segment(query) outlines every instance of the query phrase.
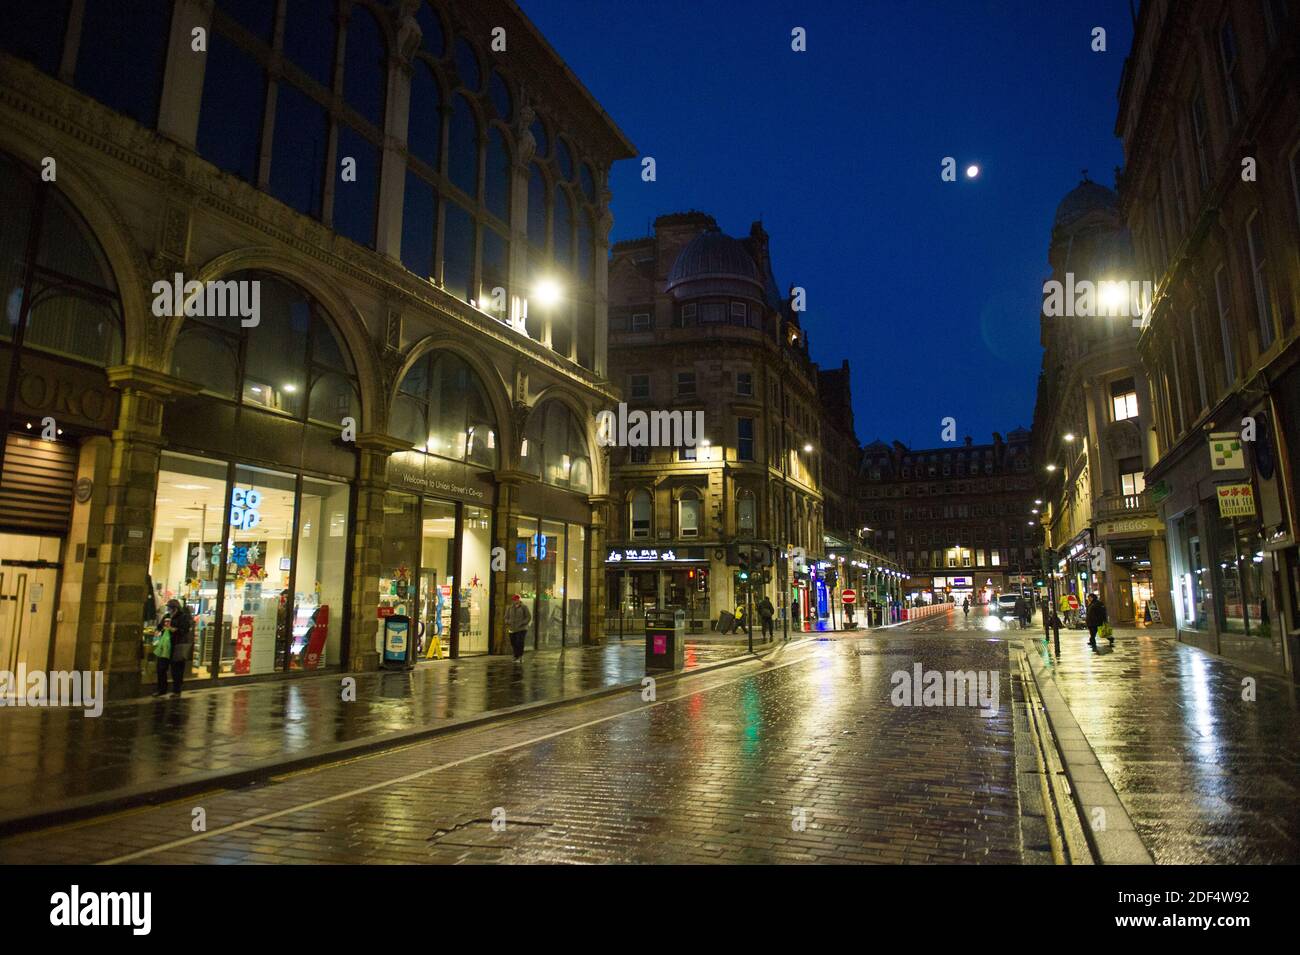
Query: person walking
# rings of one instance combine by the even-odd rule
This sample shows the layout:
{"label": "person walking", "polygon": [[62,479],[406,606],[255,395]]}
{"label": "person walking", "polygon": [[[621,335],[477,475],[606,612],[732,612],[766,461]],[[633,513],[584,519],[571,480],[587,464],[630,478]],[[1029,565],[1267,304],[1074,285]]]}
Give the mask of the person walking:
{"label": "person walking", "polygon": [[[1097,650],[1096,639],[1099,628],[1108,622],[1107,610],[1101,598],[1096,593],[1090,593],[1087,598],[1087,606],[1085,622],[1090,635],[1089,644],[1093,650]],[[1108,638],[1111,646],[1115,643],[1111,634]]]}
{"label": "person walking", "polygon": [[970,607],[970,601],[969,597],[965,597],[963,601],[963,612],[966,617],[970,616],[969,615]]}
{"label": "person walking", "polygon": [[166,635],[166,640],[155,640],[157,686],[154,696],[161,697],[168,693],[168,674],[171,674],[172,696],[181,696],[183,679],[189,664],[193,646],[193,618],[186,606],[174,597],[168,601],[166,606],[167,612],[159,624],[156,631],[160,638]]}
{"label": "person walking", "polygon": [[757,608],[760,619],[763,637],[770,640],[774,640],[774,625],[773,620],[775,613],[775,608],[766,593],[760,600]]}
{"label": "person walking", "polygon": [[514,663],[521,663],[524,652],[526,632],[531,622],[531,613],[518,594],[514,594],[506,609],[504,621],[509,636],[512,648]]}

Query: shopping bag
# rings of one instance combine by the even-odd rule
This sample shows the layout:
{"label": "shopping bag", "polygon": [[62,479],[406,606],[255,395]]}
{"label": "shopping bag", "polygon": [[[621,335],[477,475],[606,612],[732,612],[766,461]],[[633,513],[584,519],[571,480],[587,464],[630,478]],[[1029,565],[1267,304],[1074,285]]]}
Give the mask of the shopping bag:
{"label": "shopping bag", "polygon": [[153,650],[155,658],[161,660],[169,660],[171,653],[171,634],[169,630],[162,630],[155,638],[153,644]]}
{"label": "shopping bag", "polygon": [[1110,640],[1114,640],[1114,631],[1110,624],[1107,622],[1102,624],[1098,629],[1098,636]]}

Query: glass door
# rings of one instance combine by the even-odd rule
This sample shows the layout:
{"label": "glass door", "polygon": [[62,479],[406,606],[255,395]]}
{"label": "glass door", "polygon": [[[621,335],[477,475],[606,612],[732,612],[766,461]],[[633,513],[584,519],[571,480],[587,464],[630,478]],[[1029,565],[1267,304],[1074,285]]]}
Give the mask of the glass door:
{"label": "glass door", "polygon": [[421,547],[418,596],[420,625],[417,629],[417,651],[420,659],[444,658],[450,655],[452,644],[452,627],[454,595],[456,584],[455,548],[456,526],[456,506],[448,502],[426,499],[422,502]]}

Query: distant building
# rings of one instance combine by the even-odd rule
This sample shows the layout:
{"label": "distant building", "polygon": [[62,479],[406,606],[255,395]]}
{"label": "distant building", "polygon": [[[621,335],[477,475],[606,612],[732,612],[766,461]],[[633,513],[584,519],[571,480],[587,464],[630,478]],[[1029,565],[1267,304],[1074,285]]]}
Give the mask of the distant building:
{"label": "distant building", "polygon": [[860,514],[875,548],[897,562],[907,576],[902,587],[903,595],[925,602],[971,597],[972,602],[987,601],[997,594],[1032,588],[1040,570],[1039,531],[1033,513],[1036,484],[1030,469],[1030,432],[1017,427],[1004,438],[995,432],[991,443],[976,445],[969,436],[961,443],[926,449],[912,449],[897,441],[890,445],[878,440],[864,447],[859,475]]}
{"label": "distant building", "polygon": [[734,609],[746,599],[732,545],[758,540],[791,557],[770,570],[771,581],[754,592],[768,594],[779,609],[798,601],[795,623],[814,622],[830,613],[824,564],[824,426],[817,374],[798,315],[778,289],[769,254],[767,234],[757,222],[744,238],[725,235],[710,215],[691,212],[658,217],[653,236],[614,244],[609,270],[609,357],[611,382],[621,390],[629,412],[702,414],[703,431],[694,445],[610,446],[612,516],[607,532],[607,631],[636,626],[646,608],[683,608],[693,629],[702,629],[723,610]]}
{"label": "distant building", "polygon": [[1172,615],[1165,615],[1184,642],[1277,671],[1296,673],[1300,643],[1300,552],[1297,548],[1297,479],[1300,469],[1300,146],[1300,9],[1281,1],[1220,3],[1142,3],[1121,85],[1116,131],[1123,139],[1127,166],[1120,183],[1120,207],[1134,238],[1138,274],[1154,284],[1154,303],[1137,347],[1155,396],[1149,424],[1158,436],[1160,453],[1145,478],[1169,538]]}
{"label": "distant building", "polygon": [[[1142,311],[1148,300],[1129,294],[1128,280],[1135,274],[1131,241],[1114,191],[1085,178],[1058,206],[1049,245],[1050,281],[1068,289],[1090,288],[1095,295],[1091,304],[1079,292],[1066,298],[1067,315],[1046,306],[1040,320],[1043,355],[1034,418],[1034,472],[1044,502],[1040,507],[1047,546],[1053,550],[1058,597],[1072,594],[1082,606],[1091,591],[1104,598],[1112,622],[1129,624],[1140,618],[1166,619],[1170,612],[1168,567],[1163,530],[1147,487],[1146,474],[1157,458],[1151,395],[1136,352]],[[1108,289],[1121,290],[1122,299],[1107,294]]]}

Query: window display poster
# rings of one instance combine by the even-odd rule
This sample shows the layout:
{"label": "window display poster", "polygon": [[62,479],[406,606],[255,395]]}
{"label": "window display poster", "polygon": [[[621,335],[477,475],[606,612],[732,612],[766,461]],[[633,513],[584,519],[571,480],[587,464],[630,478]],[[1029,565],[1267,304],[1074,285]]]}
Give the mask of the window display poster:
{"label": "window display poster", "polygon": [[254,618],[250,613],[239,616],[233,671],[236,675],[246,675],[250,673],[253,638]]}

